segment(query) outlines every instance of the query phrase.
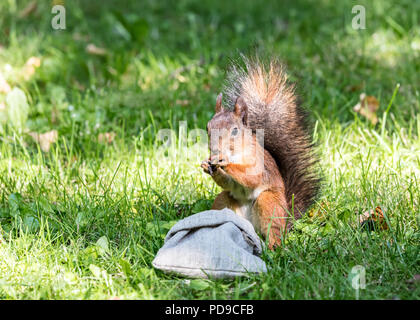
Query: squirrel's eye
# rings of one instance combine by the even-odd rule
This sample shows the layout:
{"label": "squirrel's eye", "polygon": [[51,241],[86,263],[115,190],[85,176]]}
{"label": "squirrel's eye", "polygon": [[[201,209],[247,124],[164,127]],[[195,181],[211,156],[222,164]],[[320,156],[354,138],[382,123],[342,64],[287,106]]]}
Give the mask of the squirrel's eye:
{"label": "squirrel's eye", "polygon": [[231,134],[233,136],[237,135],[238,131],[238,128],[235,127],[232,131]]}

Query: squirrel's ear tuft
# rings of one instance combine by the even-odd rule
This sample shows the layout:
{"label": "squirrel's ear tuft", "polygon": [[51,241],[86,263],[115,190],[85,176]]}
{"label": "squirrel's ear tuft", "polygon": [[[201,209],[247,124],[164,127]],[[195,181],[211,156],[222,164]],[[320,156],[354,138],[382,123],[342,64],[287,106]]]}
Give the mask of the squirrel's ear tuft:
{"label": "squirrel's ear tuft", "polygon": [[234,111],[235,115],[241,118],[243,123],[246,125],[247,125],[247,117],[248,109],[246,104],[243,98],[242,97],[238,97],[235,103]]}
{"label": "squirrel's ear tuft", "polygon": [[220,93],[217,98],[216,103],[216,113],[223,112],[224,110],[223,106],[222,105],[222,97],[223,97],[222,93]]}

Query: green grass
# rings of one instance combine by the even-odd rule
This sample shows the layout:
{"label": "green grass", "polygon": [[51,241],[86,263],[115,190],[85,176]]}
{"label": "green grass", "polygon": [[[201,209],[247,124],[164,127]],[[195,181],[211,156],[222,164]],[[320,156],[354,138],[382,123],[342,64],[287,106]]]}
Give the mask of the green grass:
{"label": "green grass", "polygon": [[[420,193],[419,189],[420,165],[420,3],[413,1],[317,1],[267,1],[263,4],[252,1],[121,1],[65,1],[67,30],[52,30],[50,1],[38,1],[37,10],[25,18],[18,15],[30,1],[7,0],[0,3],[0,69],[10,86],[24,90],[29,107],[29,116],[23,127],[14,126],[1,109],[0,158],[0,299],[195,299],[354,299],[356,294],[351,285],[351,269],[358,264],[366,269],[366,288],[359,291],[360,299],[420,299],[420,285],[409,281],[420,272]],[[220,91],[230,58],[255,51],[280,57],[287,66],[304,106],[310,110],[324,178],[320,199],[314,208],[316,214],[299,219],[281,249],[263,254],[269,270],[265,275],[218,281],[188,280],[166,275],[152,267],[151,263],[171,225],[184,217],[209,208],[219,189],[198,166],[208,151],[191,143],[184,145],[175,140],[174,147],[166,153],[155,137],[160,129],[171,128],[178,132],[180,121],[187,121],[188,132],[195,128],[204,128],[212,115],[216,96]],[[357,223],[358,215],[380,204],[391,227],[387,230],[362,230]],[[352,110],[362,92],[377,97],[380,102],[376,126]],[[43,152],[27,133],[58,130],[58,140],[48,152]],[[366,30],[353,30],[351,7],[362,3],[366,8]],[[30,56],[40,57],[41,65],[30,78],[24,79],[22,68]],[[89,43],[107,49],[106,56],[92,55],[84,50]],[[98,134],[113,131],[116,139],[110,144],[98,143]],[[0,92],[0,106],[7,97]]]}

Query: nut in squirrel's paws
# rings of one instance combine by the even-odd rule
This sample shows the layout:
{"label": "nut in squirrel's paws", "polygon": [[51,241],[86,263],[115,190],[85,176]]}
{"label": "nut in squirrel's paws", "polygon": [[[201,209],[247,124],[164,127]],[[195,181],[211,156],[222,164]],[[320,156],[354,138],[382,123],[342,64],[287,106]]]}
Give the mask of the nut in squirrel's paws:
{"label": "nut in squirrel's paws", "polygon": [[201,163],[201,167],[203,168],[204,172],[212,176],[217,170],[220,167],[217,165],[213,164],[208,160],[206,160]]}
{"label": "nut in squirrel's paws", "polygon": [[204,172],[210,174],[211,166],[209,160],[205,160],[201,163],[201,167],[202,167]]}

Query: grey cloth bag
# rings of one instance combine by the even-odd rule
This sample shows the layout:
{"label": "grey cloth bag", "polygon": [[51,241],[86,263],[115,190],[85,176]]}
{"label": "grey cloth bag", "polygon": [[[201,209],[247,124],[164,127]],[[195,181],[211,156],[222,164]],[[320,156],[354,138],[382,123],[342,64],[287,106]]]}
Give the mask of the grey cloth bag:
{"label": "grey cloth bag", "polygon": [[258,257],[262,251],[263,243],[255,232],[252,224],[229,209],[211,210],[201,212],[188,217],[176,223],[167,233],[163,247],[158,252],[152,263],[155,268],[168,272],[196,278],[221,278],[241,276],[251,273],[267,272],[266,263]]}

